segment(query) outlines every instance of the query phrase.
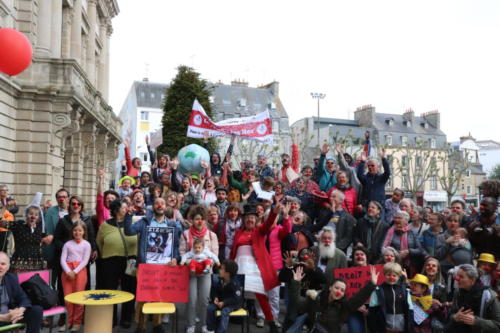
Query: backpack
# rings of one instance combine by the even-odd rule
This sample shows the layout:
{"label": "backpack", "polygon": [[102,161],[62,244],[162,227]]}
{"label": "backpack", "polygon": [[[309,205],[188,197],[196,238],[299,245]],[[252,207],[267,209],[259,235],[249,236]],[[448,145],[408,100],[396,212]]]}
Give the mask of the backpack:
{"label": "backpack", "polygon": [[35,274],[27,280],[20,285],[30,299],[33,305],[37,305],[42,306],[45,310],[56,306],[58,301],[57,292],[52,289],[40,276],[39,274]]}

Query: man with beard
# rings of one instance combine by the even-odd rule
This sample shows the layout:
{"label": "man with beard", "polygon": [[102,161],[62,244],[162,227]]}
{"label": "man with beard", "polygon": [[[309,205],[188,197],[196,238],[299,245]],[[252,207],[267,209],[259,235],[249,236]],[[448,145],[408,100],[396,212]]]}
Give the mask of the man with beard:
{"label": "man with beard", "polygon": [[257,157],[257,164],[256,171],[258,172],[260,180],[261,180],[262,182],[265,177],[270,177],[274,178],[274,172],[272,168],[267,164],[267,158],[264,154],[259,154]]}
{"label": "man with beard", "polygon": [[[173,208],[167,207],[164,198],[156,198],[153,204],[153,215],[144,217],[136,223],[132,223],[132,219],[125,219],[124,226],[125,235],[130,236],[139,234],[137,264],[145,263],[150,264],[166,264],[174,267],[180,259],[179,246],[179,242],[183,229],[180,222],[171,220],[173,217]],[[148,251],[148,240],[158,237],[159,234],[168,237],[173,237],[171,255],[165,255],[168,246],[167,242],[162,243],[163,256],[152,256],[150,251]],[[136,332],[145,332],[146,323],[145,317],[142,313],[143,302],[136,302],[136,315],[138,318],[138,328]],[[153,333],[160,333],[164,332],[162,325],[162,315],[153,315]]]}
{"label": "man with beard", "polygon": [[488,253],[493,254],[497,259],[500,255],[500,225],[496,223],[497,217],[497,202],[495,198],[490,197],[486,197],[481,200],[480,207],[480,213],[476,221],[470,223],[467,229],[469,235],[469,239],[476,253]]}
{"label": "man with beard", "polygon": [[325,226],[322,230],[319,237],[320,238],[319,247],[319,258],[318,267],[325,273],[327,281],[327,285],[329,285],[334,281],[333,271],[334,269],[343,268],[347,268],[347,258],[344,252],[336,248],[335,242],[336,236],[335,232],[332,227]]}
{"label": "man with beard", "polygon": [[285,153],[281,155],[282,162],[282,166],[277,175],[277,180],[281,181],[287,184],[291,183],[294,180],[299,177],[299,149],[295,142],[292,146],[292,158],[289,154]]}
{"label": "man with beard", "polygon": [[353,239],[353,233],[356,223],[356,219],[351,215],[345,211],[343,207],[345,198],[344,194],[340,190],[335,190],[331,192],[329,199],[330,201],[330,208],[325,208],[320,211],[318,220],[320,221],[315,225],[311,227],[311,232],[316,232],[326,226],[331,227],[339,237],[338,247],[342,252],[346,253],[347,249],[351,244]]}

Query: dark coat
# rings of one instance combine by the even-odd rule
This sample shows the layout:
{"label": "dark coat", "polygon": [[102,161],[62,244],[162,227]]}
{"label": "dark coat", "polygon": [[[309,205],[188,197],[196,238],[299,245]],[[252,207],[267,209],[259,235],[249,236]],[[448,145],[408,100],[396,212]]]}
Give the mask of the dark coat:
{"label": "dark coat", "polygon": [[[382,285],[376,288],[375,292],[379,302],[378,306],[369,308],[368,324],[371,332],[374,333],[386,333],[386,303],[384,291],[382,289],[387,283],[383,283]],[[403,303],[403,312],[405,320],[405,328],[404,332],[409,333],[413,333],[413,310],[411,310],[407,300],[409,291],[406,289],[406,285],[397,284],[398,292],[399,297]]]}
{"label": "dark coat", "polygon": [[[56,227],[54,234],[54,240],[56,248],[57,253],[61,253],[63,247],[66,242],[72,239],[72,231],[73,223],[69,214],[64,217],[60,220]],[[87,239],[91,245],[92,251],[97,250],[96,237],[93,225],[89,216],[81,215],[81,219],[85,224],[87,228]]]}
{"label": "dark coat", "polygon": [[17,277],[15,274],[7,272],[3,279],[3,283],[5,286],[9,297],[9,301],[8,308],[12,309],[20,307],[30,308],[32,305],[30,300],[20,285]]}
{"label": "dark coat", "polygon": [[213,281],[211,289],[210,298],[212,301],[216,298],[224,303],[224,307],[239,308],[243,306],[243,287],[236,277],[230,280],[227,284],[224,284],[222,279],[220,279]]}
{"label": "dark coat", "polygon": [[384,172],[373,175],[368,173],[364,173],[365,167],[365,163],[363,162],[359,164],[357,171],[357,176],[363,187],[361,197],[361,203],[365,208],[370,201],[376,201],[380,203],[384,208],[385,194],[385,186],[390,176],[390,167],[388,162],[386,158],[383,158],[382,161]]}
{"label": "dark coat", "polygon": [[[380,219],[373,224],[369,222],[368,218],[365,216],[359,219],[354,230],[353,242],[354,244],[361,243],[368,249],[369,253],[369,261],[374,262],[380,258],[382,246],[386,235],[387,231],[390,227],[387,223]],[[371,228],[371,246],[368,246],[368,234]]]}
{"label": "dark coat", "polygon": [[[341,250],[345,253],[347,249],[352,242],[353,238],[353,231],[356,224],[356,219],[345,211],[343,210],[337,212],[340,214],[335,230],[336,236],[336,247]],[[334,213],[329,209],[323,209],[320,213],[319,219],[318,223],[310,227],[310,231],[313,233],[320,231],[323,227],[327,225]]]}

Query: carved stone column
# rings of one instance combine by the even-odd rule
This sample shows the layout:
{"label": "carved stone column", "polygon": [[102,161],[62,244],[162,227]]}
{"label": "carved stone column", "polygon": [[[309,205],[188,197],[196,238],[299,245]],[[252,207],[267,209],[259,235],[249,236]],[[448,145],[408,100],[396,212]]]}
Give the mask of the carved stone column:
{"label": "carved stone column", "polygon": [[87,48],[87,61],[86,68],[89,81],[96,86],[95,77],[95,58],[96,44],[95,40],[96,36],[96,28],[97,12],[96,10],[97,0],[88,0],[88,6],[87,11],[89,23],[88,43]]}
{"label": "carved stone column", "polygon": [[108,84],[107,79],[108,75],[107,70],[108,72],[108,48],[107,44],[108,40],[107,31],[107,22],[101,22],[100,29],[100,35],[102,42],[102,46],[101,53],[99,59],[99,66],[98,85],[98,89],[101,93],[104,99],[104,100],[108,101]]}
{"label": "carved stone column", "polygon": [[71,34],[73,15],[73,9],[69,7],[64,7],[63,10],[62,28],[61,53],[62,58],[70,58],[71,54]]}
{"label": "carved stone column", "polygon": [[74,0],[73,7],[73,18],[71,28],[71,49],[70,56],[80,62],[81,60],[82,31],[82,4],[81,0]]}
{"label": "carved stone column", "polygon": [[52,8],[50,0],[39,0],[38,3],[37,31],[37,40],[35,50],[35,54],[38,56],[42,56],[46,57],[51,55],[51,30]]}
{"label": "carved stone column", "polygon": [[51,38],[51,53],[52,57],[57,58],[61,58],[61,51],[62,29],[62,12],[63,14],[62,0],[52,0],[52,15]]}

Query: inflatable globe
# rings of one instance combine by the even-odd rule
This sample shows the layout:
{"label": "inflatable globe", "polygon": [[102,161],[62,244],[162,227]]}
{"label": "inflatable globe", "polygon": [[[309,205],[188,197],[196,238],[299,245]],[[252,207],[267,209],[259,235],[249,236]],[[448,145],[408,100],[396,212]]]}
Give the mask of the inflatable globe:
{"label": "inflatable globe", "polygon": [[177,157],[179,161],[179,171],[183,174],[199,174],[204,172],[204,168],[201,167],[200,163],[200,159],[204,160],[205,162],[209,162],[210,160],[209,152],[204,148],[196,144],[191,144],[182,148],[178,152]]}

